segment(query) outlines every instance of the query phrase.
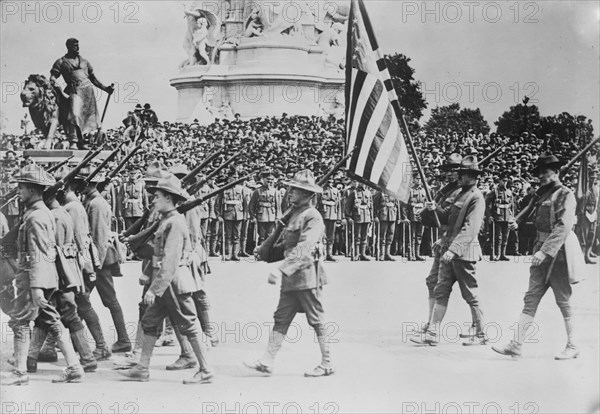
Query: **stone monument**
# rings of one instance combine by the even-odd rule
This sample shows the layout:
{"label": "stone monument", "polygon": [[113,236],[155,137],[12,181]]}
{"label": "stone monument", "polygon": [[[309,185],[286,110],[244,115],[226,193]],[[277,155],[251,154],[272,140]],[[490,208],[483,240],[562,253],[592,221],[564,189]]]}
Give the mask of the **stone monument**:
{"label": "stone monument", "polygon": [[349,6],[341,2],[286,0],[230,0],[210,1],[195,1],[191,6],[183,6],[187,30],[183,45],[188,57],[179,65],[179,72],[169,83],[178,90],[178,121],[187,122],[197,119],[201,123],[213,122],[214,118],[229,118],[237,112],[244,118],[279,116],[283,113],[311,116],[336,115],[342,114],[345,71],[346,34]]}

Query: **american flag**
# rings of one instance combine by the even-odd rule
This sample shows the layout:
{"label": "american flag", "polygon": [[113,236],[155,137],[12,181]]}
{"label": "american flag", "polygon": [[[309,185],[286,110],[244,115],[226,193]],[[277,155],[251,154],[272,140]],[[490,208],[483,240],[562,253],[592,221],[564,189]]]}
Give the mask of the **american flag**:
{"label": "american flag", "polygon": [[383,56],[380,51],[362,0],[351,0],[351,8],[348,26],[348,34],[346,64],[346,142],[347,148],[357,147],[347,165],[348,173],[355,178],[382,190],[404,202],[408,201],[411,187],[412,169],[406,144],[398,121],[399,111],[398,100]]}

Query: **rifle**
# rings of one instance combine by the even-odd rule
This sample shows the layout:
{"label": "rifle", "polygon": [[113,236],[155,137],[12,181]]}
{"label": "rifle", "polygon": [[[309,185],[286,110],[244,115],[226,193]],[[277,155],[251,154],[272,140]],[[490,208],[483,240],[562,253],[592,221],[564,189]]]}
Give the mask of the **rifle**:
{"label": "rifle", "polygon": [[488,164],[491,160],[493,158],[500,152],[508,145],[508,142],[503,144],[479,162],[479,166],[482,167]]}
{"label": "rifle", "polygon": [[59,190],[65,185],[75,178],[75,176],[94,158],[91,156],[86,158],[85,158],[74,168],[68,172],[66,176],[61,179],[53,185],[44,190],[43,196],[44,202],[54,197]]}
{"label": "rifle", "polygon": [[100,172],[108,163],[114,159],[120,150],[123,143],[120,143],[116,149],[112,151],[102,163],[83,180],[83,186],[87,186],[96,175],[100,173]]}
{"label": "rifle", "polygon": [[[250,174],[225,185],[199,198],[185,202],[176,208],[179,213],[183,214],[192,209],[197,207],[207,200],[237,185],[250,178],[253,174]],[[147,243],[150,238],[158,228],[161,220],[157,220],[153,225],[134,235],[129,237],[127,241],[132,251],[138,251],[141,247]],[[130,231],[128,228],[126,232]]]}
{"label": "rifle", "polygon": [[217,167],[215,170],[208,174],[206,178],[190,186],[187,190],[191,195],[196,193],[203,185],[225,168],[229,165],[240,155],[242,151],[239,151],[230,158]]}
{"label": "rifle", "polygon": [[181,183],[183,187],[185,187],[192,184],[192,179],[203,169],[208,165],[219,155],[224,151],[224,148],[221,149],[208,156],[206,159],[197,166],[189,173],[181,179]]}
{"label": "rifle", "polygon": [[560,169],[559,175],[562,177],[578,160],[595,145],[599,142],[600,142],[600,137],[597,138],[593,140],[587,145],[576,155],[565,165]]}
{"label": "rifle", "polygon": [[[270,236],[256,249],[256,256],[258,261],[265,261],[269,263],[283,259],[283,252],[279,250],[274,250],[274,245],[279,238],[284,228],[287,224],[296,210],[295,206],[292,205],[283,213],[281,218],[277,222],[274,230]],[[327,173],[317,181],[317,185],[321,186],[328,181],[331,176],[349,159],[356,147],[350,151]]]}
{"label": "rifle", "polygon": [[106,178],[105,181],[97,184],[97,191],[102,192],[111,181],[128,162],[135,154],[141,147],[145,138],[142,138],[138,145],[126,156],[123,159],[118,165],[118,166],[109,173]]}
{"label": "rifle", "polygon": [[46,170],[48,173],[52,173],[56,171],[69,162],[74,156],[75,155],[72,155],[61,161],[55,165],[51,167]]}

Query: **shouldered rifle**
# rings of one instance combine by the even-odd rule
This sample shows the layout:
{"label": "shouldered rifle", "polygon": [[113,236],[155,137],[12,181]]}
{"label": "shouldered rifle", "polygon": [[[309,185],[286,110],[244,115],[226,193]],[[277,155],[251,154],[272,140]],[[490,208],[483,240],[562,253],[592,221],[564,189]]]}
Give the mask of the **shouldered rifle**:
{"label": "shouldered rifle", "polygon": [[503,144],[479,162],[479,166],[482,167],[486,165],[507,146],[509,142]]}
{"label": "shouldered rifle", "polygon": [[[268,238],[256,249],[255,254],[259,261],[265,261],[269,263],[283,259],[282,252],[274,250],[274,246],[282,232],[296,210],[295,206],[293,204],[284,212],[279,220],[277,220],[274,230]],[[333,174],[342,167],[345,162],[349,159],[356,147],[351,150],[327,173],[317,181],[317,185],[322,186],[330,179]]]}
{"label": "shouldered rifle", "polygon": [[123,143],[122,143],[117,146],[117,148],[110,153],[105,160],[103,160],[101,164],[93,171],[83,180],[83,186],[87,186],[96,175],[100,173],[103,168],[111,161],[113,160],[121,149]]}
{"label": "shouldered rifle", "polygon": [[206,178],[192,185],[186,189],[191,196],[198,191],[202,186],[221,171],[232,163],[240,155],[242,151],[239,151],[230,158],[217,167],[215,170],[208,174]]}
{"label": "shouldered rifle", "polygon": [[[78,173],[95,157],[90,156],[85,158],[75,167],[66,174],[63,178],[58,181],[53,185],[44,190],[43,197],[45,201],[50,199],[54,197],[59,190],[66,184],[73,180]],[[100,152],[98,151],[96,154]]]}
{"label": "shouldered rifle", "polygon": [[181,179],[181,184],[185,187],[192,184],[192,180],[197,174],[214,160],[218,156],[225,150],[222,148],[208,156],[205,160],[198,165],[189,173]]}
{"label": "shouldered rifle", "polygon": [[106,177],[105,181],[97,184],[97,191],[102,192],[111,181],[129,161],[141,147],[145,139],[145,136],[133,150],[130,153],[126,155],[116,168],[111,171]]}
{"label": "shouldered rifle", "polygon": [[51,167],[46,170],[48,173],[52,173],[56,171],[69,162],[74,156],[75,155],[71,155],[58,163]]}
{"label": "shouldered rifle", "polygon": [[[238,185],[251,177],[253,173],[252,173],[245,176],[223,186],[199,198],[185,202],[176,208],[179,213],[183,214],[192,209],[197,207],[204,202],[209,199],[216,196],[221,193]],[[158,228],[161,220],[157,220],[153,225],[134,235],[129,237],[127,241],[131,250],[138,252],[143,248],[141,247],[148,242]]]}

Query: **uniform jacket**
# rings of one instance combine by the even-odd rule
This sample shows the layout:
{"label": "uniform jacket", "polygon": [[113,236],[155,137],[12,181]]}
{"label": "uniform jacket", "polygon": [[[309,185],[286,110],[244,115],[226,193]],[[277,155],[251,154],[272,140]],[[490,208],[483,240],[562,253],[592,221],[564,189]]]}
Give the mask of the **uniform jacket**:
{"label": "uniform jacket", "polygon": [[142,180],[137,180],[133,181],[128,181],[122,184],[120,191],[120,204],[122,217],[141,217],[145,209],[148,205],[147,195],[145,186]]}
{"label": "uniform jacket", "polygon": [[[535,205],[536,210],[534,224],[537,231],[537,235],[533,249],[533,253],[540,251],[551,257],[555,257],[564,244],[575,223],[575,219],[576,201],[573,192],[558,182],[549,186],[547,190],[540,187],[538,191],[542,195]],[[551,195],[548,190],[553,191]]]}
{"label": "uniform jacket", "polygon": [[[65,288],[78,287],[83,286],[83,280],[81,271],[78,260],[79,252],[75,241],[74,230],[74,224],[72,218],[64,207],[58,206],[50,210],[55,219],[55,239],[57,247],[60,251],[62,258],[61,260],[57,259],[57,266],[61,268],[58,272],[59,276],[61,289]],[[59,262],[65,260],[60,267]]]}
{"label": "uniform jacket", "polygon": [[512,191],[508,189],[502,189],[498,187],[488,193],[486,198],[487,216],[493,217],[494,221],[503,222],[513,221],[515,214],[515,203],[516,201]]}
{"label": "uniform jacket", "polygon": [[315,266],[313,252],[318,242],[323,238],[325,228],[323,220],[317,209],[308,205],[298,208],[283,231],[278,244],[284,248],[284,259],[279,266],[283,275],[281,288],[282,292],[312,289],[323,286],[328,282],[322,263],[318,261],[318,278]]}
{"label": "uniform jacket", "polygon": [[355,223],[368,223],[372,222],[373,216],[373,205],[371,192],[367,189],[358,187],[354,190],[350,190],[345,203],[346,211],[345,210],[346,217],[353,219]]}
{"label": "uniform jacket", "polygon": [[116,263],[118,262],[118,253],[111,238],[111,225],[112,213],[108,204],[102,197],[96,189],[94,191],[86,195],[83,202],[88,217],[91,237],[98,251],[99,261],[104,266]]}
{"label": "uniform jacket", "polygon": [[416,222],[420,221],[419,216],[420,213],[424,207],[425,203],[427,200],[425,190],[422,188],[412,188],[410,194],[408,203],[402,203],[402,211],[401,216],[403,219],[407,219],[412,222]]}
{"label": "uniform jacket", "polygon": [[281,215],[281,193],[275,188],[269,188],[265,186],[262,186],[254,191],[250,201],[249,210],[251,217],[255,219],[259,222],[275,222]]}
{"label": "uniform jacket", "polygon": [[250,201],[252,197],[254,191],[255,190],[251,188],[245,185],[244,185],[242,189],[244,198],[244,201],[246,205],[246,208],[244,212],[244,220],[247,220],[251,218],[250,215],[249,209]]}
{"label": "uniform jacket", "polygon": [[217,196],[215,202],[215,209],[217,213],[223,220],[232,221],[242,221],[245,217],[245,212],[248,207],[245,200],[243,186],[238,185],[233,188],[226,190]]}
{"label": "uniform jacket", "polygon": [[463,188],[452,204],[443,209],[438,206],[437,212],[441,223],[447,225],[447,229],[442,239],[441,250],[442,255],[448,250],[454,253],[457,259],[467,261],[474,262],[481,259],[481,249],[479,243],[478,236],[483,222],[485,211],[485,201],[479,189],[475,186]]}
{"label": "uniform jacket", "polygon": [[120,210],[117,206],[117,192],[113,183],[111,181],[101,193],[102,196],[107,202],[111,208],[111,210],[116,217],[121,214]]}
{"label": "uniform jacket", "polygon": [[164,215],[154,236],[154,252],[152,260],[153,272],[152,282],[149,289],[157,296],[161,297],[170,285],[176,295],[192,293],[198,290],[189,266],[192,251],[187,224],[183,215],[174,210]]}
{"label": "uniform jacket", "polygon": [[[211,198],[201,204],[198,208],[200,218],[203,219],[212,218],[212,213],[214,198]],[[195,194],[196,198],[200,198],[212,192],[214,190],[206,184],[200,188]]]}
{"label": "uniform jacket", "polygon": [[401,205],[400,201],[384,193],[377,191],[373,198],[373,202],[374,216],[382,221],[396,222],[400,217],[400,209]]}
{"label": "uniform jacket", "polygon": [[75,243],[80,254],[81,264],[84,274],[89,274],[94,272],[94,271],[89,249],[92,242],[88,217],[84,207],[78,199],[74,195],[70,194],[66,197],[66,202],[63,206],[71,218],[73,225]]}
{"label": "uniform jacket", "polygon": [[55,264],[56,255],[55,230],[55,217],[40,199],[29,207],[23,216],[22,222],[19,228],[17,241],[18,245],[18,269],[16,277],[16,284],[22,289],[36,288],[53,289],[58,289],[58,276]]}
{"label": "uniform jacket", "polygon": [[[454,203],[456,197],[462,190],[457,181],[448,184],[439,190],[436,194],[434,200],[442,209],[446,209],[450,205]],[[432,212],[424,208],[421,212],[421,220],[424,225],[430,227],[435,227],[435,219]],[[440,223],[441,228],[439,229],[443,232],[445,232],[448,226]]]}
{"label": "uniform jacket", "polygon": [[342,209],[341,195],[337,188],[333,187],[326,187],[323,191],[323,193],[319,195],[317,205],[318,210],[320,211],[322,215],[324,220],[340,220],[343,218]]}

